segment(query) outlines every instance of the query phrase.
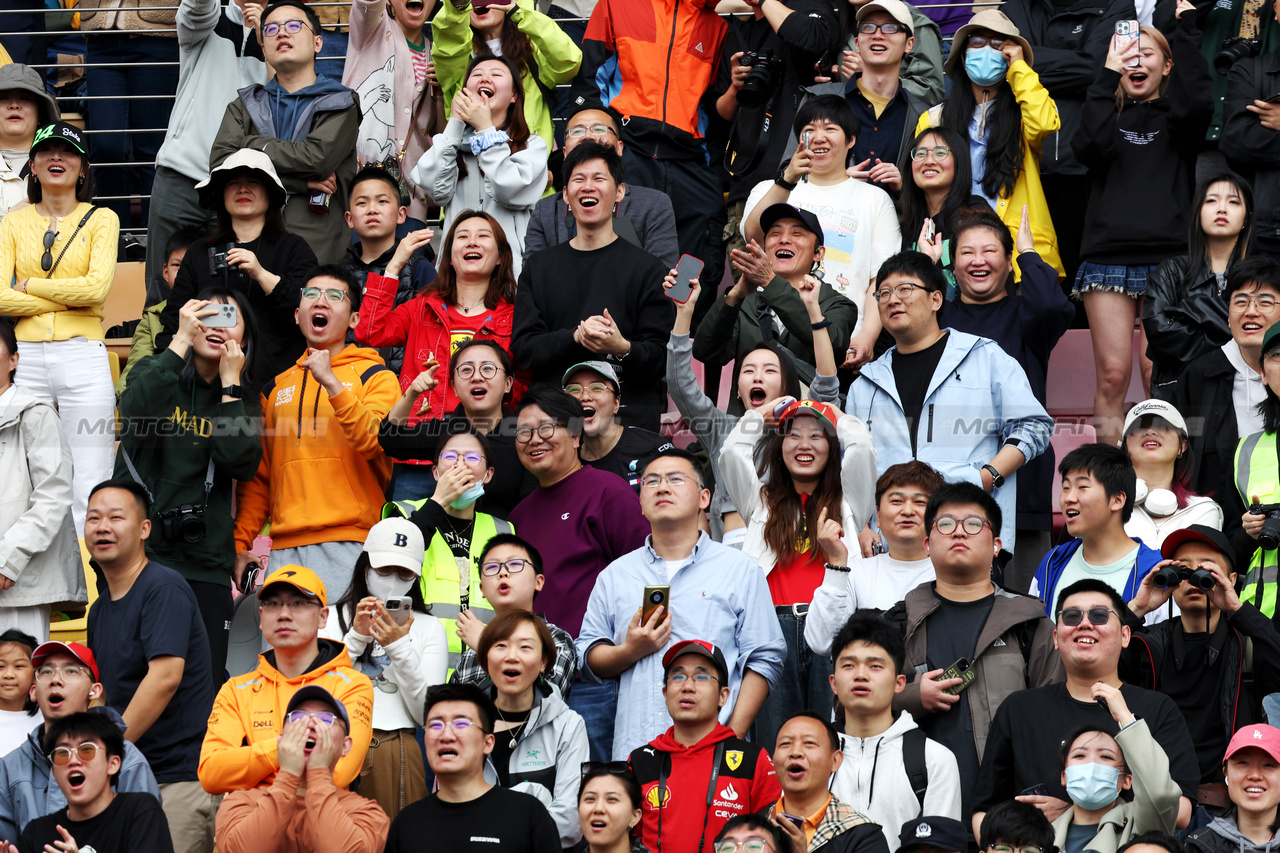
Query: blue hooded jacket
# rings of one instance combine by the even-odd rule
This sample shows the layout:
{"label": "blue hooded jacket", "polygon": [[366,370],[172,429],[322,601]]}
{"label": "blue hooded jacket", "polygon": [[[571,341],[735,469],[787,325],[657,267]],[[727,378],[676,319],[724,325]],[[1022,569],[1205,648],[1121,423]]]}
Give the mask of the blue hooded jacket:
{"label": "blue hooded jacket", "polygon": [[[1082,540],[1076,539],[1053,548],[1043,559],[1033,577],[1031,595],[1038,595],[1045,603],[1046,614],[1052,619],[1057,593],[1057,585],[1070,559],[1082,545]],[[1149,547],[1139,540],[1133,539],[1138,546],[1137,556],[1120,596],[1127,602],[1132,601],[1143,579],[1163,558],[1160,552]]]}

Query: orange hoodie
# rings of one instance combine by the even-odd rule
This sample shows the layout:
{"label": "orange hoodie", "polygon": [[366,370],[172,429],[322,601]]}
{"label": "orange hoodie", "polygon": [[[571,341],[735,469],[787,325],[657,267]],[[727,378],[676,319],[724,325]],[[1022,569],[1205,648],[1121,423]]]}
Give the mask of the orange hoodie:
{"label": "orange hoodie", "polygon": [[400,396],[399,380],[373,349],[348,345],[332,359],[332,370],[346,388],[332,399],[304,366],[306,354],[264,390],[262,404],[264,419],[264,452],[255,478],[238,486],[235,537],[237,552],[247,551],[266,522],[270,519],[273,548],[281,549],[334,541],[364,541],[370,528],[379,521],[392,466],[378,443],[378,426]]}
{"label": "orange hoodie", "polygon": [[312,683],[326,689],[345,706],[351,722],[349,734],[353,742],[350,752],[337,763],[333,773],[334,785],[345,789],[360,773],[372,736],[373,687],[369,678],[354,669],[344,644],[321,638],[319,662],[305,674],[289,680],[274,667],[274,651],[260,655],[257,669],[223,683],[216,698],[201,751],[197,773],[204,790],[216,794],[272,783],[279,769],[276,749],[288,703],[297,690]]}

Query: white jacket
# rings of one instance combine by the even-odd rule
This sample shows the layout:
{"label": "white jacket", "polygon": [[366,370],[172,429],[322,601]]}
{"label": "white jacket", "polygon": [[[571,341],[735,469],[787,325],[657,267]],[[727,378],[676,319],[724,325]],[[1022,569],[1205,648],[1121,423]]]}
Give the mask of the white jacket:
{"label": "white jacket", "polygon": [[0,155],[0,220],[14,206],[28,200],[27,181],[20,176],[18,171],[12,168],[4,157]]}
{"label": "white jacket", "polygon": [[920,585],[935,580],[935,570],[929,558],[908,562],[895,560],[885,552],[869,558],[861,558],[851,551],[848,572],[825,570],[822,584],[816,589],[805,622],[804,637],[811,650],[817,654],[830,655],[834,636],[856,610],[872,608],[886,611],[905,597],[906,593]]}
{"label": "white jacket", "polygon": [[[769,511],[760,498],[762,483],[757,473],[754,457],[755,447],[764,434],[763,417],[755,411],[744,414],[725,441],[720,453],[719,465],[729,497],[747,524],[742,551],[764,568],[766,575],[776,567],[778,559],[765,542],[764,533]],[[857,535],[869,522],[874,506],[874,491],[876,479],[876,451],[869,432],[861,419],[844,414],[837,422],[837,436],[841,449],[842,523],[851,554],[857,551]]]}
{"label": "white jacket", "polygon": [[898,850],[900,829],[904,823],[922,815],[941,816],[961,820],[961,786],[957,762],[952,752],[944,745],[929,738],[925,745],[925,764],[928,780],[922,811],[905,769],[901,739],[907,731],[918,728],[909,712],[902,711],[889,729],[876,737],[858,738],[841,733],[843,762],[832,778],[830,789],[836,798],[868,816],[881,825],[890,851]]}
{"label": "white jacket", "polygon": [[72,517],[72,461],[65,432],[54,409],[22,386],[13,386],[0,402],[0,574],[16,582],[9,590],[0,591],[0,608],[52,605],[54,609],[73,604],[84,605],[88,600],[79,547]]}

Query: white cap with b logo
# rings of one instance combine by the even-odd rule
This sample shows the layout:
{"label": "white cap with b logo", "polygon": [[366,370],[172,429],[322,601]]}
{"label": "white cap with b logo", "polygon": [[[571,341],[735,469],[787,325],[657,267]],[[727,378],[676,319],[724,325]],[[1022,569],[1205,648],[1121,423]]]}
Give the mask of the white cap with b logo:
{"label": "white cap with b logo", "polygon": [[390,566],[420,569],[424,561],[425,551],[424,537],[421,531],[415,524],[404,518],[388,518],[380,521],[371,528],[362,551],[368,554],[370,565],[375,568]]}

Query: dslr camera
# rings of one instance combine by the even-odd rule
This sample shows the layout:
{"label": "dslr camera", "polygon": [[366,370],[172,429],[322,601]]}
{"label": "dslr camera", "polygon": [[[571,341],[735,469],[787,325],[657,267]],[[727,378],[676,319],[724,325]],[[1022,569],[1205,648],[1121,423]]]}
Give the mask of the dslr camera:
{"label": "dslr camera", "polygon": [[1266,516],[1257,540],[1260,547],[1266,550],[1275,550],[1280,547],[1280,504],[1255,504],[1249,506],[1249,513],[1255,515],[1262,515]]}
{"label": "dslr camera", "polygon": [[1201,568],[1192,568],[1183,564],[1170,564],[1159,569],[1152,578],[1152,585],[1163,588],[1176,587],[1184,581],[1189,581],[1193,587],[1207,592],[1217,585],[1214,576],[1209,570]]}
{"label": "dslr camera", "polygon": [[1256,57],[1260,54],[1260,40],[1237,37],[1224,39],[1220,49],[1213,59],[1213,65],[1218,74],[1225,76],[1237,60]]}
{"label": "dslr camera", "polygon": [[168,539],[193,544],[201,542],[206,536],[205,507],[196,505],[182,505],[158,515],[162,534]]}
{"label": "dslr camera", "polygon": [[740,66],[752,68],[737,95],[740,105],[750,108],[760,107],[764,104],[781,81],[784,60],[771,50],[747,51],[738,60]]}

